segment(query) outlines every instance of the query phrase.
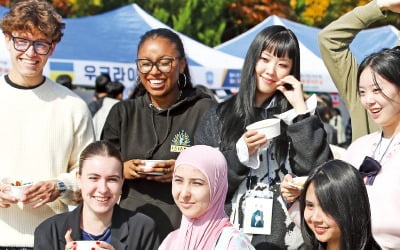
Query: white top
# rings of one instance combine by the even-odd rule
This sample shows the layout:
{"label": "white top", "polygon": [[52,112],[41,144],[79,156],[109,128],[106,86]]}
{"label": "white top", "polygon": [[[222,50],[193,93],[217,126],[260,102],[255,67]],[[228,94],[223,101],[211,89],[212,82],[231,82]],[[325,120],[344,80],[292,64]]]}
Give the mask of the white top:
{"label": "white top", "polygon": [[100,140],[101,134],[102,131],[107,117],[111,109],[114,105],[115,104],[119,102],[119,100],[107,97],[104,97],[102,107],[96,112],[93,118],[93,122],[96,139],[96,140]]}
{"label": "white top", "polygon": [[[400,249],[400,173],[400,135],[397,135],[388,147],[389,143],[387,140],[386,145],[382,146],[381,154],[386,151],[380,163],[382,167],[375,179],[372,185],[366,185],[368,193],[371,209],[372,232],[376,241],[383,247],[392,249]],[[373,157],[373,152],[376,149],[381,138],[381,132],[377,132],[361,137],[352,143],[347,150],[345,160],[358,169],[366,156]],[[382,156],[378,157],[375,156],[375,160],[379,161]]]}

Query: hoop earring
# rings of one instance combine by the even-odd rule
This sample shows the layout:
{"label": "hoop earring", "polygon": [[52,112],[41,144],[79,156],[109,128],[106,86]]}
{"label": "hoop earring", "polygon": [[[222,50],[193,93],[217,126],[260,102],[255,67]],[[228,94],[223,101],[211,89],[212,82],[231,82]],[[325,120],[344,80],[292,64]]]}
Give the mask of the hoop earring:
{"label": "hoop earring", "polygon": [[135,81],[135,85],[137,88],[140,84],[141,86],[141,81],[139,76],[138,75]]}
{"label": "hoop earring", "polygon": [[184,84],[183,88],[185,88],[187,84],[187,78],[185,74],[186,73],[183,73],[184,79]]}
{"label": "hoop earring", "polygon": [[184,89],[186,87],[187,83],[187,78],[185,74],[186,73],[181,74],[184,76],[184,83],[182,87],[182,84],[181,84],[179,79],[181,78],[178,76],[178,87],[179,85],[180,89]]}

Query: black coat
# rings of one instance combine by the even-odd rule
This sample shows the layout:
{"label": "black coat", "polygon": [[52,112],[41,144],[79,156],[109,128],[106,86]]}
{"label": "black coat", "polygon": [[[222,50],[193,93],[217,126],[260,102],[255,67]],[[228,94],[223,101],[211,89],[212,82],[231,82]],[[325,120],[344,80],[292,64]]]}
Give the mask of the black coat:
{"label": "black coat", "polygon": [[[115,205],[112,217],[111,230],[111,245],[117,250],[129,249],[148,250],[158,249],[159,244],[159,239],[155,232],[155,224],[153,220],[145,215],[127,210]],[[47,249],[58,250],[64,250],[66,243],[64,236],[68,229],[72,228],[71,238],[76,241],[81,240],[80,219],[82,204],[73,211],[53,216],[40,224],[36,229],[34,235],[34,249],[41,250]]]}

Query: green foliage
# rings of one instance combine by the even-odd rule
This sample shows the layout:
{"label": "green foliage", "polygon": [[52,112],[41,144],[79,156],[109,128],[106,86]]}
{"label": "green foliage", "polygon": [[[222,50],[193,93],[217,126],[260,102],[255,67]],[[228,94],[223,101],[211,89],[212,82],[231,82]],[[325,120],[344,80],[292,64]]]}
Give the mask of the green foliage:
{"label": "green foliage", "polygon": [[226,26],[226,20],[221,17],[226,8],[227,0],[202,1],[200,0],[187,0],[172,17],[172,27],[176,30],[202,42],[210,46],[215,46],[221,43],[221,38]]}
{"label": "green foliage", "polygon": [[[338,18],[355,7],[361,5],[366,4],[370,0],[47,0],[53,2],[53,4],[64,17],[79,17],[97,14],[118,8],[133,3],[135,3],[159,20],[177,31],[201,42],[209,46],[215,46],[240,34],[246,31],[270,15],[275,14],[292,20],[298,22],[321,28]],[[400,28],[400,18],[398,14],[388,14],[388,17],[373,24],[375,26],[390,24]],[[10,0],[13,2],[18,0]]]}

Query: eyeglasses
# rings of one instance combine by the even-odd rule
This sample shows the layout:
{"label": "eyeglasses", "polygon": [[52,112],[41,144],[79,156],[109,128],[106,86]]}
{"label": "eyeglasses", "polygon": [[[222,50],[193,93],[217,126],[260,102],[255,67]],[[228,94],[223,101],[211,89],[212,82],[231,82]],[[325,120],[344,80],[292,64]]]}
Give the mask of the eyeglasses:
{"label": "eyeglasses", "polygon": [[153,66],[157,66],[156,67],[160,72],[164,73],[168,73],[171,71],[172,67],[172,62],[175,60],[180,59],[180,57],[174,57],[172,58],[161,58],[154,62],[148,59],[137,59],[136,61],[137,67],[140,73],[145,74],[149,73],[153,68]]}
{"label": "eyeglasses", "polygon": [[52,47],[52,43],[50,43],[42,41],[34,41],[22,38],[16,37],[10,35],[12,40],[13,40],[14,48],[18,51],[25,52],[30,48],[28,47],[33,46],[35,53],[39,54],[40,55],[47,55]]}

